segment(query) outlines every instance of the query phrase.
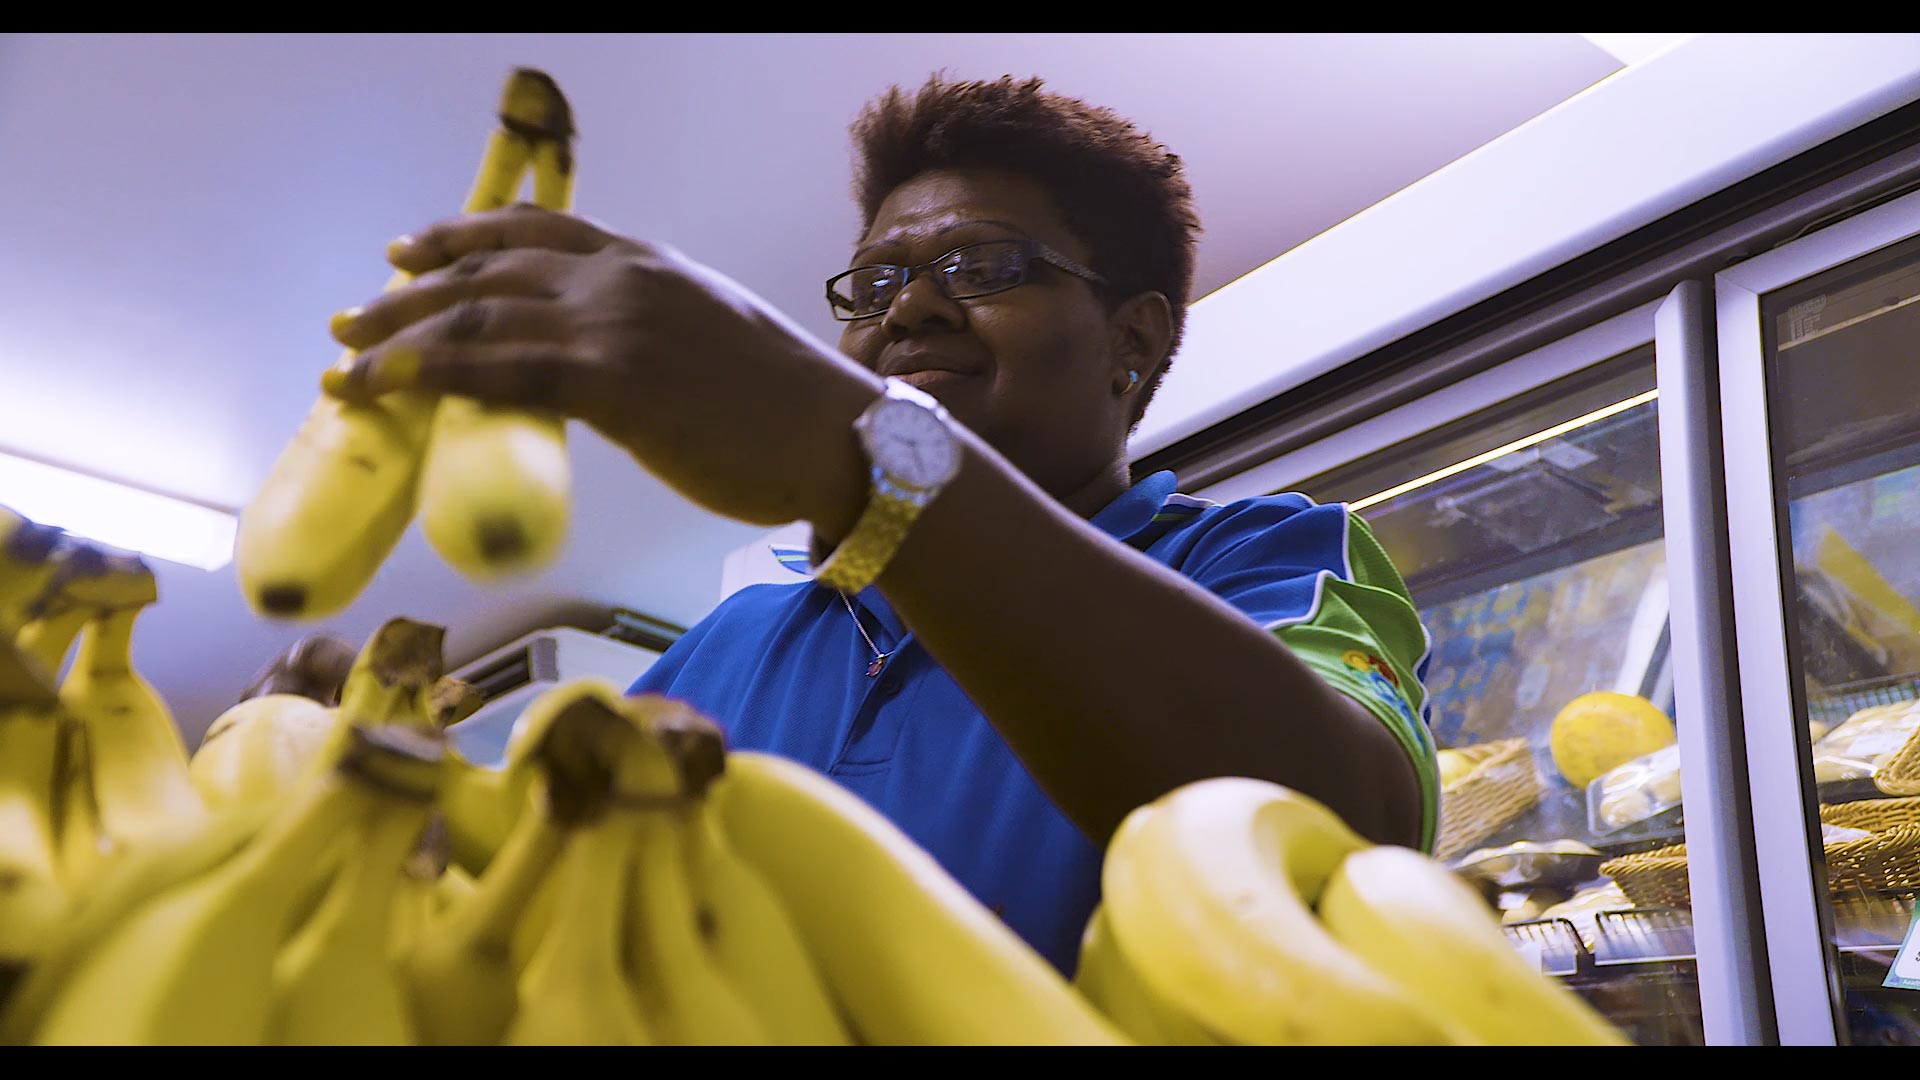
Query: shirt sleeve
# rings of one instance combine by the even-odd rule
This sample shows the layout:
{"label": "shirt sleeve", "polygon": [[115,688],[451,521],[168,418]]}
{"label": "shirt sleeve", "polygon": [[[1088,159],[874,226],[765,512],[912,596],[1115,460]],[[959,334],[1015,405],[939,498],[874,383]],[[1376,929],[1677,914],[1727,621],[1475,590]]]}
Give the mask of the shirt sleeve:
{"label": "shirt sleeve", "polygon": [[1340,504],[1318,505],[1297,494],[1250,500],[1219,508],[1194,527],[1198,535],[1176,568],[1270,630],[1326,681],[1359,702],[1392,731],[1413,762],[1423,804],[1421,847],[1431,852],[1438,818],[1438,775],[1423,683],[1427,665],[1428,639],[1402,578],[1363,520]]}

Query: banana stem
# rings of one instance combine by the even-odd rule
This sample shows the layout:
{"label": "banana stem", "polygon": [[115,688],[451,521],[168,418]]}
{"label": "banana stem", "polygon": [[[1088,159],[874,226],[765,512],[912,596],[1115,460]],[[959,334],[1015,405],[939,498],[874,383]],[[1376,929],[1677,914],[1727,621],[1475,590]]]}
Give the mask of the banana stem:
{"label": "banana stem", "polygon": [[79,651],[75,659],[75,669],[101,675],[124,673],[132,669],[130,654],[133,623],[139,612],[139,608],[101,613],[88,621],[81,637]]}

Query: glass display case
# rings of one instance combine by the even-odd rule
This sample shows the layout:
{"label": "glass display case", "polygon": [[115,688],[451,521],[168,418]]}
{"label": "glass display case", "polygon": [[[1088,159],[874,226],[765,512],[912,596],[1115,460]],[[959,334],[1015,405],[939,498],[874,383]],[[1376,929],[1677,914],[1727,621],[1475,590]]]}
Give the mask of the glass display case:
{"label": "glass display case", "polygon": [[1429,637],[1423,676],[1443,776],[1437,857],[1479,888],[1517,951],[1585,997],[1642,1044],[1912,1044],[1919,1038],[1920,939],[1907,948],[1920,868],[1920,142],[1870,149],[1786,186],[1753,189],[1632,249],[1593,254],[1587,276],[1556,266],[1510,296],[1437,325],[1381,328],[1378,350],[1232,418],[1158,462],[1201,477],[1196,494],[1222,501],[1289,490],[1348,505],[1367,521],[1405,577]]}
{"label": "glass display case", "polygon": [[1717,283],[1726,422],[1731,549],[1741,590],[1736,607],[1754,784],[1769,795],[1753,802],[1768,946],[1783,1041],[1920,1045],[1920,992],[1884,985],[1911,920],[1920,871],[1920,583],[1920,196],[1909,195],[1722,273]]}
{"label": "glass display case", "polygon": [[1650,342],[1295,485],[1318,502],[1346,502],[1368,522],[1403,574],[1427,629],[1430,723],[1443,755],[1442,825],[1437,855],[1482,888],[1519,946],[1598,1004],[1643,1044],[1702,1043],[1689,907],[1683,897],[1659,897],[1660,880],[1634,880],[1635,897],[1602,870],[1623,857],[1678,846],[1686,838],[1676,722],[1699,722],[1676,714],[1672,673],[1654,350]]}

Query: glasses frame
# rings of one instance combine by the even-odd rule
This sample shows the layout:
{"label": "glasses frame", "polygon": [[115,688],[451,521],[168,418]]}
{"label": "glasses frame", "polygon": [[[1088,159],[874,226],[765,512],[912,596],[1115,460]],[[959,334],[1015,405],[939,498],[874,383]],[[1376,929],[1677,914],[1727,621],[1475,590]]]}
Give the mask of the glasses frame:
{"label": "glasses frame", "polygon": [[998,294],[1026,284],[1031,278],[1031,268],[1035,262],[1044,263],[1103,288],[1109,287],[1109,282],[1096,272],[1040,242],[1029,238],[1008,238],[980,241],[959,246],[928,262],[916,265],[874,263],[853,267],[828,279],[825,284],[825,295],[835,319],[842,322],[855,322],[882,316],[890,310],[892,301],[877,311],[854,315],[833,289],[837,283],[856,273],[873,270],[891,270],[901,275],[894,299],[914,280],[927,271],[936,271],[955,256],[971,248],[993,244],[1013,244],[1020,250],[1023,258],[1019,279],[1001,288],[956,295],[949,291],[946,275],[935,273],[930,275],[947,299],[962,300]]}

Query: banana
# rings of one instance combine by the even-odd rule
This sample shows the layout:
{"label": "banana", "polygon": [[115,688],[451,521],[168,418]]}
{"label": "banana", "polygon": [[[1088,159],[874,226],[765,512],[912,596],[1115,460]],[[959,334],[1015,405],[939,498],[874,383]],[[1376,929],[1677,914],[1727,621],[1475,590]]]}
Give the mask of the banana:
{"label": "banana", "polygon": [[35,523],[0,506],[0,638],[11,638],[27,620],[71,548],[65,542],[66,535],[61,529]]}
{"label": "banana", "polygon": [[[45,931],[44,948],[0,1012],[0,1045],[21,1045],[29,1041],[45,1017],[47,1008],[67,983],[72,972],[104,936],[119,926],[133,910],[157,895],[223,864],[256,836],[272,814],[275,804],[265,802],[235,808],[191,827],[148,838],[139,848],[122,850],[108,856],[86,889],[75,894],[69,910]],[[9,926],[9,920],[0,919],[0,931]]]}
{"label": "banana", "polygon": [[[57,705],[0,707],[0,897],[23,877],[53,882],[59,881],[55,786],[62,712]],[[19,928],[5,925],[12,920],[0,917],[0,938]]]}
{"label": "banana", "polygon": [[137,908],[78,962],[33,1037],[36,1044],[259,1044],[268,1036],[275,952],[290,929],[291,913],[309,886],[314,865],[344,836],[394,798],[416,798],[430,790],[439,765],[440,747],[418,731],[392,727],[358,730],[333,770],[305,787],[244,850],[215,869],[163,893]]}
{"label": "banana", "polygon": [[[530,572],[553,562],[568,531],[570,477],[564,417],[552,413],[494,406],[459,396],[445,396],[436,411],[420,487],[420,519],[424,535],[447,563],[471,579],[484,581]],[[572,115],[566,100],[549,77],[524,70],[516,72],[521,100],[504,102],[502,121],[530,141],[536,205],[563,213],[570,208],[573,182]]]}
{"label": "banana", "polygon": [[74,641],[88,621],[105,611],[144,606],[157,599],[157,586],[151,570],[138,556],[110,555],[90,546],[79,546],[62,561],[16,636],[16,644],[35,659],[50,677],[60,672]]}
{"label": "banana", "polygon": [[381,625],[362,647],[343,685],[333,728],[317,762],[323,766],[336,759],[352,729],[357,726],[402,725],[437,734],[441,731],[432,716],[432,687],[442,677],[444,628],[404,618],[393,618]]}
{"label": "banana", "polygon": [[[613,789],[612,747],[635,736],[633,728],[596,689],[569,684],[542,695],[529,705],[533,733],[513,746],[510,765],[528,778],[518,797],[530,806],[514,816],[506,842],[491,856],[470,897],[453,904],[422,927],[404,965],[416,1023],[424,1041],[440,1045],[492,1045],[504,1038],[515,1015],[518,983],[545,937],[546,919],[533,909],[539,894],[561,888],[561,876],[548,875],[572,829],[602,813]],[[443,808],[457,842],[451,812]]]}
{"label": "banana", "polygon": [[1502,934],[1479,894],[1437,862],[1406,848],[1382,846],[1349,854],[1333,874],[1320,899],[1319,913],[1328,931],[1354,954],[1386,972],[1475,1042],[1499,1045],[1629,1045],[1628,1040],[1573,991],[1530,968]]}
{"label": "banana", "polygon": [[[637,706],[623,701],[623,708],[646,735],[633,745],[622,767],[621,790],[627,801],[617,811],[635,817],[634,875],[628,932],[628,970],[647,1016],[655,1018],[660,1039],[671,1045],[766,1045],[768,1034],[741,993],[722,972],[706,941],[711,918],[700,906],[690,883],[691,831],[700,820],[693,812],[710,776],[689,777],[686,770],[699,767],[687,757],[699,754],[691,729],[679,743],[663,739],[662,720],[671,725],[679,719],[661,698],[648,698]],[[714,749],[721,750],[720,734],[714,729],[709,733]]]}
{"label": "banana", "polygon": [[495,1045],[503,1038],[515,1012],[516,972],[509,949],[510,940],[534,892],[546,878],[560,850],[565,833],[547,813],[535,811],[524,815],[468,896],[451,899],[443,910],[424,920],[402,962],[415,1026],[423,1042],[433,1045]]}
{"label": "banana", "polygon": [[[247,601],[257,612],[279,618],[319,618],[343,610],[359,595],[403,535],[414,514],[417,491],[436,404],[430,396],[409,392],[386,395],[371,403],[350,403],[323,393],[240,517],[235,553],[236,569]],[[528,142],[507,126],[508,106],[522,99],[525,76],[516,71],[503,97],[502,124],[490,134],[487,151],[464,207],[470,213],[500,208],[513,200],[530,157]],[[389,292],[412,280],[402,271],[386,284]]]}
{"label": "banana", "polygon": [[622,690],[606,679],[588,677],[570,680],[547,690],[530,701],[511,727],[501,770],[471,764],[455,754],[450,761],[449,775],[442,789],[441,807],[448,829],[454,862],[473,874],[481,874],[528,804],[528,793],[537,771],[532,764],[532,750],[541,743],[555,720],[581,700],[593,700],[615,711],[622,709]]}
{"label": "banana", "polygon": [[1340,945],[1316,920],[1313,905],[1339,861],[1367,844],[1315,800],[1269,782],[1245,778],[1218,778],[1186,784],[1127,816],[1110,841],[1102,868],[1104,913],[1120,949],[1151,994],[1192,1015],[1206,1017],[1209,1028],[1230,1041],[1245,1044],[1437,1044],[1451,1041],[1447,1027],[1422,1003]]}
{"label": "banana", "polygon": [[5,1004],[20,979],[25,976],[62,920],[69,897],[61,884],[55,798],[56,758],[61,717],[57,706],[0,706],[0,1005]]}
{"label": "banana", "polygon": [[61,717],[57,738],[53,801],[59,875],[69,890],[78,893],[86,891],[113,846],[102,832],[93,774],[92,736],[84,722],[74,714]]}
{"label": "banana", "polygon": [[131,607],[105,613],[87,624],[74,664],[60,691],[62,703],[85,726],[92,801],[100,832],[108,844],[135,844],[146,836],[200,818],[206,810],[189,774],[187,757],[179,732],[163,700],[132,667],[130,656],[132,629],[141,608]]}
{"label": "banana", "polygon": [[1073,986],[1133,1040],[1144,1045],[1172,1045],[1191,1046],[1226,1045],[1193,1017],[1158,998],[1147,989],[1119,949],[1105,918],[1104,908],[1096,907],[1085,932]]}
{"label": "banana", "polygon": [[22,626],[16,638],[16,642],[21,651],[28,656],[50,677],[58,675],[74,642],[94,612],[86,607],[70,606],[57,612],[37,617]]}
{"label": "banana", "polygon": [[335,711],[307,697],[281,692],[248,699],[228,709],[210,725],[188,764],[189,775],[207,808],[217,812],[231,806],[277,798],[318,768],[335,727]]}
{"label": "banana", "polygon": [[728,841],[782,898],[855,1032],[870,1044],[1111,1044],[1125,1040],[1078,996],[1052,967],[968,893],[935,860],[856,796],[799,764],[768,754],[734,751],[707,796],[717,802]]}
{"label": "banana", "polygon": [[650,1045],[658,1043],[621,968],[621,935],[632,872],[635,838],[635,812],[607,813],[571,834],[556,866],[556,905],[568,915],[551,923],[519,981],[516,1013],[504,1040],[507,1045]]}
{"label": "banana", "polygon": [[469,901],[478,888],[478,883],[458,866],[448,865],[441,876],[432,882],[432,900],[430,912],[437,917],[452,908]]}
{"label": "banana", "polygon": [[401,976],[391,948],[397,900],[403,887],[402,864],[409,858],[431,814],[429,801],[383,806],[355,837],[345,862],[316,913],[280,951],[273,964],[273,995],[269,1039],[275,1045],[410,1045],[416,1042]]}
{"label": "banana", "polygon": [[712,804],[704,800],[691,827],[689,864],[695,891],[701,903],[701,925],[716,966],[758,1017],[770,1041],[778,1045],[849,1045],[853,1041],[835,1008],[817,966],[804,945],[790,915],[762,877],[738,857],[726,839]]}

